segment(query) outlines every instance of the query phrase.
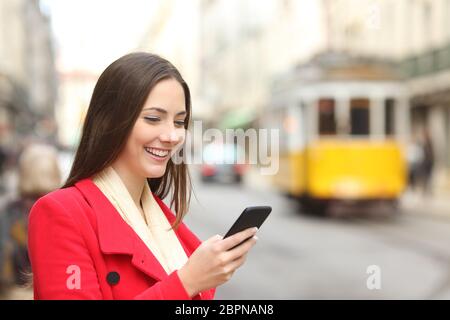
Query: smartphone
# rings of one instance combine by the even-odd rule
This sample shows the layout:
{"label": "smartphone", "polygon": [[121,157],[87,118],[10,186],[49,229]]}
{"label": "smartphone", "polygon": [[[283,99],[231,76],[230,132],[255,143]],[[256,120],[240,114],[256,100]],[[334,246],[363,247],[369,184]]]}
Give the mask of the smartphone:
{"label": "smartphone", "polygon": [[[264,221],[265,221],[272,210],[271,206],[253,206],[245,208],[241,214],[237,219],[223,238],[224,239],[234,234],[249,228],[255,227],[260,228]],[[246,239],[236,246],[231,249],[233,249],[246,241],[251,238]]]}

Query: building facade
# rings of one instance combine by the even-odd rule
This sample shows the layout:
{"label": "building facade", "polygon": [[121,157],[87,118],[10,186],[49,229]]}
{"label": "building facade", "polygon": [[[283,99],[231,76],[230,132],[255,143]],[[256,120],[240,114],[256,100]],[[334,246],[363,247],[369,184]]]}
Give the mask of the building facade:
{"label": "building facade", "polygon": [[[244,1],[235,0],[225,1],[203,0],[201,7],[201,71],[201,86],[208,105],[216,110],[216,115],[225,120],[229,115],[237,115],[256,114],[260,108],[266,104],[269,98],[271,82],[275,76],[284,72],[300,61],[305,61],[315,53],[321,51],[325,45],[325,30],[323,26],[322,3],[317,1],[280,1],[270,0],[261,2],[252,0]],[[219,127],[222,120],[217,119]]]}
{"label": "building facade", "polygon": [[56,97],[56,76],[49,18],[41,11],[38,0],[5,0],[0,2],[0,130],[1,134],[0,143],[11,148],[17,147],[22,139],[29,136],[36,136],[45,140],[54,140],[56,131],[56,124],[54,120],[54,108]]}
{"label": "building facade", "polygon": [[411,117],[407,120],[411,138],[425,130],[430,130],[435,152],[435,165],[434,184],[438,190],[450,188],[450,61],[450,0],[343,0],[275,1],[202,0],[201,6],[201,85],[207,105],[217,111],[217,124],[230,113],[237,116],[246,108],[257,115],[269,101],[271,85],[277,78],[296,66],[306,63],[321,52],[341,52],[349,55],[373,58],[391,63],[406,84]]}
{"label": "building facade", "polygon": [[207,120],[214,116],[212,110],[204,106],[202,93],[202,89],[200,83],[200,0],[193,0],[189,1],[179,0],[168,0],[166,1],[161,1],[152,15],[148,27],[136,49],[138,51],[144,51],[158,54],[172,62],[177,67],[188,84],[190,89],[193,103],[193,118]]}

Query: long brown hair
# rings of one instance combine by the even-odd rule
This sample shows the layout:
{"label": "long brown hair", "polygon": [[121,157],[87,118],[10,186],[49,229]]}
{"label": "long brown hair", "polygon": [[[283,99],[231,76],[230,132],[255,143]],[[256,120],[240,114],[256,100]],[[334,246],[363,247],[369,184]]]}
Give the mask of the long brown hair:
{"label": "long brown hair", "polygon": [[[99,78],[94,89],[84,123],[81,138],[69,176],[62,188],[71,186],[83,179],[88,178],[103,170],[114,162],[123,149],[136,121],[151,90],[160,81],[171,78],[177,80],[184,90],[186,113],[185,129],[188,129],[191,112],[191,100],[189,88],[177,69],[167,60],[157,55],[142,52],[124,55],[106,68]],[[163,177],[147,179],[151,190],[163,200],[172,189],[171,208],[175,207],[176,219],[172,227],[176,228],[182,220],[188,209],[190,200],[192,185],[187,165],[183,162],[175,165],[170,158]]]}

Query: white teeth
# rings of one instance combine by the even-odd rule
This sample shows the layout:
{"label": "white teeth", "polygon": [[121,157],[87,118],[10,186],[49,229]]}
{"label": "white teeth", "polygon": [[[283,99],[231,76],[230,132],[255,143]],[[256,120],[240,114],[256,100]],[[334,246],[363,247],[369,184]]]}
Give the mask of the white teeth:
{"label": "white teeth", "polygon": [[152,154],[160,157],[164,157],[168,155],[169,151],[166,150],[162,151],[164,150],[159,150],[152,148],[145,148],[146,151]]}

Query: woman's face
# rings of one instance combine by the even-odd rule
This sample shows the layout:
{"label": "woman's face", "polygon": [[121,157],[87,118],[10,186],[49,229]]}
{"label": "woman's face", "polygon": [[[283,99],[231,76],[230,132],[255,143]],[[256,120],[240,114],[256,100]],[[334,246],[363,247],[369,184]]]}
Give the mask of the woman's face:
{"label": "woman's face", "polygon": [[126,170],[132,175],[147,178],[156,178],[164,175],[169,157],[181,146],[185,138],[185,120],[187,115],[186,111],[184,91],[180,83],[174,79],[167,79],[159,82],[151,91],[134,126],[124,149],[119,156],[115,164]]}

